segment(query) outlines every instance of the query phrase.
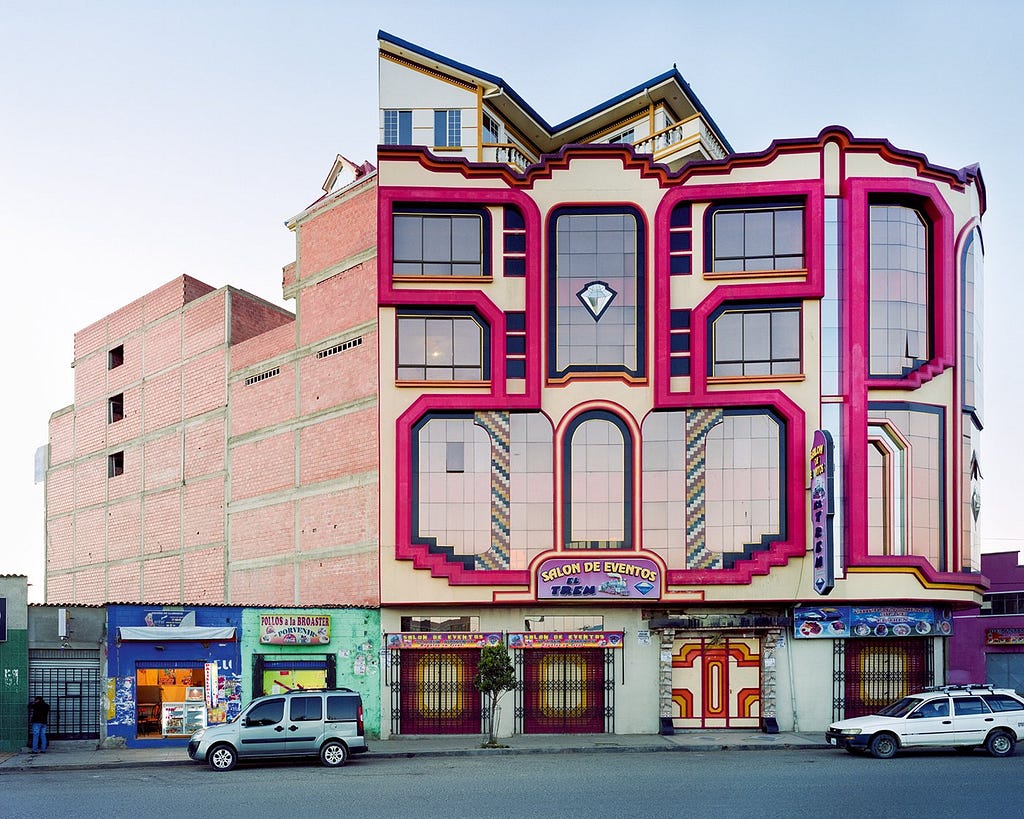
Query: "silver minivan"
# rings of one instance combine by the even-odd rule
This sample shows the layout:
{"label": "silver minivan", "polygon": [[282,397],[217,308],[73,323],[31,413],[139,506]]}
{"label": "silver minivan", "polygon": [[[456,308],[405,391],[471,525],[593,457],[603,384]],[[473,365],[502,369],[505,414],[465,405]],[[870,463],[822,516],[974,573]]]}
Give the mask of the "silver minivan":
{"label": "silver minivan", "polygon": [[188,755],[195,762],[208,762],[214,770],[229,771],[240,760],[297,757],[318,757],[325,767],[339,767],[345,764],[351,754],[366,753],[369,749],[365,738],[361,695],[349,688],[317,690],[299,690],[256,698],[232,721],[203,728],[192,735],[188,745]]}

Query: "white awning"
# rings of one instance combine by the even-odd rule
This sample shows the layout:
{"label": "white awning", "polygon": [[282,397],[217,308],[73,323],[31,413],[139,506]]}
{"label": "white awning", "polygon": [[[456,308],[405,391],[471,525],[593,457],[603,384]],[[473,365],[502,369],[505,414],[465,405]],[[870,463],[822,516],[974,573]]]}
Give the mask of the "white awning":
{"label": "white awning", "polygon": [[173,626],[146,626],[134,627],[122,626],[118,628],[119,640],[127,641],[235,641],[235,627]]}

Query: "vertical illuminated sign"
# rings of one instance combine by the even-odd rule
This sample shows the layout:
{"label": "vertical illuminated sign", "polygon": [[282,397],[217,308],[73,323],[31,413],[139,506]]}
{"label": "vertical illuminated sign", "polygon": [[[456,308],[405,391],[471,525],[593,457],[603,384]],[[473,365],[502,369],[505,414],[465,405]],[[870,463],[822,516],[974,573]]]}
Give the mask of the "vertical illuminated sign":
{"label": "vertical illuminated sign", "polygon": [[833,516],[834,512],[832,459],[833,449],[831,437],[827,431],[815,430],[809,459],[810,473],[810,508],[814,590],[820,595],[828,595],[834,587]]}

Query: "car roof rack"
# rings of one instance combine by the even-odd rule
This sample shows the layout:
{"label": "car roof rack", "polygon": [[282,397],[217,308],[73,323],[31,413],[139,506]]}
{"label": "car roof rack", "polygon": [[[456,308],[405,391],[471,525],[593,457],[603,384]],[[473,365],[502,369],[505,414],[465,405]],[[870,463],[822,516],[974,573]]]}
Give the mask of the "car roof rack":
{"label": "car roof rack", "polygon": [[970,683],[968,684],[954,684],[935,686],[929,686],[922,689],[925,692],[944,692],[959,691],[986,690],[991,691],[995,689],[992,683]]}

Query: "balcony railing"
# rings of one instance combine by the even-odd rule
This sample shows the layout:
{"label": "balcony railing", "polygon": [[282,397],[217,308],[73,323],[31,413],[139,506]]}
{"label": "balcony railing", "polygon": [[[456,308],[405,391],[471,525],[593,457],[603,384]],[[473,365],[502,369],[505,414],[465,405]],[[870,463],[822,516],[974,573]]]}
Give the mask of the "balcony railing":
{"label": "balcony railing", "polygon": [[487,162],[497,162],[507,164],[521,171],[532,164],[532,160],[515,145],[511,143],[483,143],[483,160]]}
{"label": "balcony railing", "polygon": [[650,153],[657,159],[663,159],[666,155],[676,153],[682,149],[699,144],[711,158],[723,158],[727,152],[720,141],[707,125],[699,113],[688,118],[672,124],[634,143],[634,148],[637,153]]}

